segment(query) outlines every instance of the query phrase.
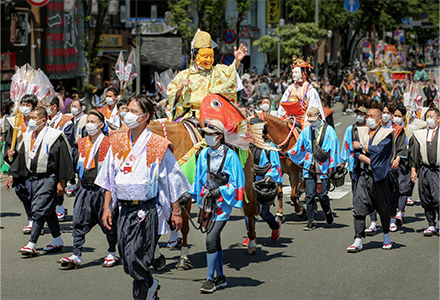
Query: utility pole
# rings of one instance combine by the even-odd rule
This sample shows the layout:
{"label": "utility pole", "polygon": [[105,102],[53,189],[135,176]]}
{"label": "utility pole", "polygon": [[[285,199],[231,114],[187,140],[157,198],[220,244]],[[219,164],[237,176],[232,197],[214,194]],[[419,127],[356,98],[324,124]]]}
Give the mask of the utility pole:
{"label": "utility pole", "polygon": [[[315,23],[318,27],[319,25],[319,0],[315,0]],[[314,56],[314,70],[316,78],[318,78],[318,51],[315,51]]]}
{"label": "utility pole", "polygon": [[140,95],[141,81],[141,42],[142,44],[141,38],[140,25],[138,21],[138,0],[136,0],[135,6],[136,24],[136,64],[138,69],[137,72],[138,73],[136,79],[136,95]]}

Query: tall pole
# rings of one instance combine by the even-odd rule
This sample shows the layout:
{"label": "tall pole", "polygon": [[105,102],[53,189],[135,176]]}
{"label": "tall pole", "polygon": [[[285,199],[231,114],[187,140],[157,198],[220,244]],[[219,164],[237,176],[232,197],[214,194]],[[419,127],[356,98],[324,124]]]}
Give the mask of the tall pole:
{"label": "tall pole", "polygon": [[278,35],[278,40],[277,57],[277,77],[280,78],[280,47],[281,37],[282,36]]}
{"label": "tall pole", "polygon": [[136,79],[136,95],[140,94],[141,88],[141,38],[140,25],[138,22],[138,0],[136,0],[135,6],[136,22],[136,63],[138,68],[137,72],[138,72]]}
{"label": "tall pole", "polygon": [[[318,27],[319,25],[319,0],[315,0],[315,23]],[[318,78],[318,51],[315,51],[314,56],[314,69],[316,78]]]}

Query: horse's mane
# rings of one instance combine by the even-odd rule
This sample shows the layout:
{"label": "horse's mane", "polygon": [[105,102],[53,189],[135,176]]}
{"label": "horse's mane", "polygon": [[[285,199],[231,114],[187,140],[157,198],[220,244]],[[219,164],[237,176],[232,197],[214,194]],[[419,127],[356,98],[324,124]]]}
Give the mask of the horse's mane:
{"label": "horse's mane", "polygon": [[265,119],[269,119],[274,122],[280,125],[287,127],[290,130],[288,122],[285,121],[268,113],[264,112],[263,111],[263,115]]}

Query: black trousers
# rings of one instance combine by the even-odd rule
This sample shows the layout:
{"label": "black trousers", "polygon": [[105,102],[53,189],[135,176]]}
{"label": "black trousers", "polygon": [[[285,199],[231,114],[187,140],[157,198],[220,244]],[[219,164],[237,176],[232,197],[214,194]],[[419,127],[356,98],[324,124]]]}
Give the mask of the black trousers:
{"label": "black trousers", "polygon": [[371,174],[372,173],[365,172],[358,178],[356,186],[356,193],[354,197],[354,216],[355,238],[361,238],[365,237],[365,218],[375,210],[377,211],[380,216],[384,234],[389,233],[390,219],[390,210],[392,191],[390,180],[388,176],[382,180],[375,183]]}
{"label": "black trousers", "polygon": [[129,274],[133,279],[133,299],[137,300],[146,299],[150,287],[153,283],[153,279],[149,271],[149,266],[151,266],[154,256],[155,248],[158,241],[158,217],[155,203],[155,199],[141,202],[136,205],[131,205],[121,204],[121,209],[118,222],[118,247],[125,273]]}
{"label": "black trousers", "polygon": [[81,256],[83,246],[85,242],[85,235],[90,232],[95,225],[99,225],[103,233],[106,234],[107,240],[109,245],[108,252],[116,252],[117,236],[117,219],[119,215],[119,210],[117,207],[113,212],[112,217],[112,230],[108,230],[103,224],[102,220],[104,199],[105,190],[93,184],[86,184],[82,183],[78,190],[77,194],[75,198],[73,216],[73,227],[72,234],[74,238],[73,249],[73,254],[77,256]]}
{"label": "black trousers", "polygon": [[38,175],[32,175],[30,179],[31,183],[31,192],[32,202],[31,207],[33,224],[31,234],[30,242],[36,243],[43,227],[45,221],[46,221],[53,237],[55,238],[61,236],[60,228],[56,212],[56,207],[57,203],[56,198],[56,188],[57,184],[55,174],[40,174]]}
{"label": "black trousers", "polygon": [[228,221],[214,221],[210,229],[207,233],[206,240],[206,248],[208,253],[214,253],[219,251],[222,250],[221,243],[221,232],[225,226],[227,222]]}
{"label": "black trousers", "polygon": [[439,215],[440,188],[440,167],[433,167],[422,165],[419,172],[419,195],[421,202],[421,204],[425,211],[425,215],[430,227],[431,226],[435,226],[436,214]]}

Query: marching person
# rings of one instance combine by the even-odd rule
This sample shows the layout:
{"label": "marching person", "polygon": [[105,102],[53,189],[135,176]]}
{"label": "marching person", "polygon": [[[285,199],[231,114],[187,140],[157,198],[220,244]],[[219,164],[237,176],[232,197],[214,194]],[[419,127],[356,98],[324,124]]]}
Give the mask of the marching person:
{"label": "marching person", "polygon": [[117,238],[116,224],[119,210],[114,209],[112,219],[112,225],[110,230],[103,226],[102,218],[105,190],[94,184],[94,182],[107,154],[110,149],[110,139],[103,134],[102,129],[104,127],[105,119],[101,113],[95,110],[91,110],[87,116],[86,130],[89,135],[83,138],[78,141],[78,156],[76,160],[76,167],[81,183],[76,196],[74,204],[73,219],[73,255],[69,257],[64,257],[57,261],[63,267],[72,268],[76,268],[82,263],[82,248],[85,242],[85,236],[95,225],[99,225],[106,236],[109,246],[108,251],[108,255],[101,266],[110,267],[117,265],[118,259],[115,254],[116,250]]}
{"label": "marching person", "polygon": [[[30,113],[38,104],[38,100],[36,96],[32,94],[28,94],[21,97],[19,110],[22,114],[22,118],[20,121],[20,125],[18,129],[16,144],[15,149],[11,149],[14,129],[15,125],[15,116],[6,118],[6,119],[10,126],[6,133],[5,148],[5,157],[9,158],[12,157],[14,162],[17,156],[17,151],[21,145],[23,137],[23,133],[31,131],[28,126],[30,119]],[[24,177],[16,181],[15,186],[15,193],[22,203],[28,220],[28,225],[22,229],[23,234],[30,234],[33,224],[31,210],[31,185],[28,177]]]}
{"label": "marching person", "polygon": [[[419,195],[429,227],[422,232],[426,236],[431,236],[438,232],[435,221],[437,216],[437,221],[439,214],[440,188],[440,147],[439,126],[440,120],[439,109],[432,107],[427,110],[426,120],[427,128],[415,131],[414,136],[410,143],[410,159],[409,164],[411,168],[411,178],[414,184],[419,177]],[[438,226],[440,229],[440,220]]]}
{"label": "marching person", "polygon": [[362,238],[365,237],[365,221],[366,215],[370,214],[375,210],[379,213],[383,228],[383,249],[388,250],[392,249],[394,244],[390,240],[389,232],[390,220],[390,200],[392,193],[391,184],[389,176],[393,159],[394,141],[394,129],[388,128],[383,128],[381,125],[382,119],[380,108],[372,108],[368,110],[366,124],[369,128],[359,127],[358,129],[360,141],[353,141],[353,146],[355,153],[355,163],[354,170],[357,180],[354,198],[354,216],[355,240],[353,244],[347,248],[347,252],[357,252],[362,251]]}
{"label": "marching person", "polygon": [[[217,288],[227,286],[226,278],[223,272],[223,254],[220,235],[231,215],[232,208],[242,208],[244,197],[244,192],[245,176],[238,155],[226,145],[224,136],[225,132],[224,126],[219,120],[213,119],[208,119],[205,123],[202,129],[204,133],[204,137],[209,147],[202,150],[197,161],[197,166],[195,178],[192,189],[180,197],[180,201],[181,205],[185,205],[188,200],[192,198],[196,200],[200,210],[199,215],[203,217],[200,220],[202,227],[206,230],[207,266],[207,278],[204,282],[200,290],[201,292],[210,293],[214,292]],[[217,277],[213,278],[216,272]]]}
{"label": "marching person", "polygon": [[[274,181],[277,186],[283,182],[280,159],[276,146],[267,139],[267,130],[264,125],[264,121],[255,117],[249,121],[255,135],[255,142],[249,146],[254,158],[254,183],[265,178],[265,182]],[[272,231],[271,240],[275,242],[280,238],[281,222],[276,220],[272,213],[270,211],[270,206],[264,206],[259,202],[259,213],[262,219],[268,224]],[[272,147],[271,151],[267,149],[263,149],[263,143],[270,143]],[[249,246],[249,238],[245,238],[247,239],[243,242],[243,246]],[[246,229],[248,230],[248,224],[249,220],[246,216],[245,219]],[[256,138],[258,134],[262,138]]]}
{"label": "marching person", "polygon": [[178,197],[191,187],[171,151],[172,146],[169,141],[152,133],[148,125],[154,113],[154,106],[146,96],[141,94],[134,97],[129,101],[128,112],[124,119],[129,131],[111,131],[110,138],[111,147],[97,176],[95,184],[105,189],[105,196],[102,219],[105,227],[111,231],[113,223],[113,212],[119,202],[121,208],[117,226],[118,230],[118,249],[125,272],[133,278],[133,296],[135,300],[157,298],[158,281],[153,279],[148,268],[152,263],[157,242],[159,235],[165,234],[169,228],[167,221],[171,217],[171,223],[178,231],[182,225],[181,211],[179,206]]}
{"label": "marching person", "polygon": [[5,187],[9,191],[12,184],[22,178],[30,177],[31,189],[32,216],[33,224],[29,243],[23,247],[18,251],[24,254],[36,254],[36,244],[45,221],[47,223],[54,240],[43,249],[48,252],[61,250],[64,244],[61,236],[59,224],[55,209],[57,204],[56,195],[63,195],[65,188],[65,182],[74,176],[73,168],[69,150],[68,143],[62,132],[47,126],[47,113],[44,107],[36,106],[30,114],[29,126],[30,132],[23,133],[23,142],[19,149],[17,158],[12,165],[9,172],[9,176],[5,183]]}
{"label": "marching person", "polygon": [[114,130],[119,128],[118,126],[120,121],[119,117],[119,113],[117,105],[118,101],[118,93],[116,89],[112,87],[108,88],[110,89],[107,89],[105,97],[105,101],[106,105],[99,108],[98,107],[98,111],[102,113],[104,116],[110,128]]}
{"label": "marching person", "polygon": [[297,141],[292,149],[288,151],[289,156],[296,165],[303,166],[303,174],[306,184],[306,201],[308,222],[304,230],[309,231],[316,229],[315,216],[315,196],[318,196],[321,205],[325,214],[327,224],[332,225],[333,221],[333,217],[330,206],[330,200],[327,193],[327,182],[330,169],[335,169],[339,162],[339,142],[335,130],[323,120],[320,111],[317,107],[311,107],[307,113],[308,121],[311,125],[304,128],[300,134]]}
{"label": "marching person", "polygon": [[118,128],[121,129],[127,130],[128,129],[125,125],[124,127],[124,118],[128,111],[128,101],[124,99],[120,99],[122,100],[118,101],[117,106],[118,110],[119,118]]}

